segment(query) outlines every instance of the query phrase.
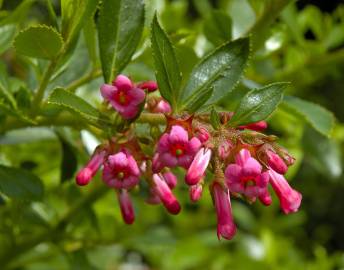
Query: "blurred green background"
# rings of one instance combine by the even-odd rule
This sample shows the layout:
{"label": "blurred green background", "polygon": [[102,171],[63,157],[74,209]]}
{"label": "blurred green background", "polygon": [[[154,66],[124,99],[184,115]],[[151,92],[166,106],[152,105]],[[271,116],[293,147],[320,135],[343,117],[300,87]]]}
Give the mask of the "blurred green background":
{"label": "blurred green background", "polygon": [[[305,119],[282,104],[269,120],[268,133],[278,135],[281,143],[298,159],[288,174],[292,186],[304,194],[300,212],[287,216],[280,213],[277,197],[270,207],[233,200],[233,210],[238,232],[233,241],[218,240],[216,236],[216,219],[210,195],[206,189],[200,202],[196,204],[189,203],[187,188],[180,185],[176,191],[184,207],[178,216],[169,216],[161,206],[150,206],[144,203],[139,190],[133,193],[137,218],[134,225],[128,226],[122,222],[115,193],[110,190],[104,193],[99,176],[87,187],[79,188],[72,181],[76,170],[88,160],[88,149],[94,148],[94,138],[84,131],[80,133],[69,128],[52,128],[46,127],[14,130],[0,135],[0,163],[25,168],[40,176],[44,183],[44,197],[38,201],[10,200],[0,195],[0,268],[19,269],[215,269],[344,269],[344,184],[342,155],[344,151],[344,1],[230,0],[178,0],[174,1],[146,0],[146,22],[142,40],[133,59],[124,72],[136,80],[154,79],[153,63],[149,46],[149,26],[154,10],[158,11],[162,25],[169,34],[176,49],[182,71],[187,75],[202,56],[224,41],[248,34],[252,35],[252,56],[244,78],[233,93],[222,101],[222,105],[229,110],[233,109],[237,100],[253,87],[277,81],[291,81],[288,93],[319,104],[333,112],[336,118],[331,137],[324,137],[312,127],[312,119]],[[0,22],[0,77],[8,76],[12,91],[23,96],[22,89],[28,86],[35,89],[36,75],[41,73],[43,63],[38,62],[33,69],[29,59],[16,54],[11,45],[16,33],[29,25],[40,23],[53,25],[60,15],[60,1],[7,0],[1,1]],[[73,82],[99,68],[99,63],[92,63],[89,56],[87,36],[85,30],[79,37],[76,49],[68,65],[49,85],[49,89],[59,86],[72,86]],[[100,104],[98,89],[103,80],[98,76],[77,88],[77,93],[96,105]],[[91,194],[89,190],[100,190]]]}

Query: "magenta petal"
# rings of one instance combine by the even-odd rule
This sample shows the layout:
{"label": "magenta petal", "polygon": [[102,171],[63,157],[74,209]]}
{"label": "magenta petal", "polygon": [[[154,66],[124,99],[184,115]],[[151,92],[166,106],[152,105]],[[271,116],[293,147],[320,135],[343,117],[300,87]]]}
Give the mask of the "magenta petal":
{"label": "magenta petal", "polygon": [[231,164],[229,165],[228,165],[225,171],[225,175],[226,179],[229,183],[238,183],[240,182],[241,172],[241,167],[236,164]]}
{"label": "magenta petal", "polygon": [[193,137],[189,142],[187,146],[187,149],[188,153],[194,155],[200,148],[202,144],[201,143],[199,139],[195,137]]}
{"label": "magenta petal", "polygon": [[173,126],[169,135],[169,141],[171,144],[180,143],[184,143],[188,142],[188,134],[186,130],[182,127],[177,125]]}
{"label": "magenta petal", "polygon": [[139,88],[132,88],[132,89],[128,91],[127,95],[130,97],[131,97],[131,105],[138,105],[143,102],[145,98],[145,94],[143,90]]}
{"label": "magenta petal", "polygon": [[131,224],[134,222],[135,218],[134,210],[133,207],[129,194],[127,190],[122,190],[117,193],[118,195],[118,199],[120,206],[122,217],[126,224]]}
{"label": "magenta petal", "polygon": [[177,166],[178,162],[177,158],[170,154],[171,153],[165,152],[167,153],[164,153],[160,155],[161,161],[162,164],[168,167],[172,168],[176,166]]}
{"label": "magenta petal", "polygon": [[122,187],[128,189],[134,187],[137,183],[138,185],[139,180],[140,179],[136,176],[131,175],[126,178],[122,180]]}
{"label": "magenta petal", "polygon": [[243,166],[246,162],[251,156],[250,152],[246,149],[244,148],[242,149],[241,149],[239,153],[236,155],[235,160],[238,165]]}
{"label": "magenta petal", "polygon": [[163,174],[163,177],[165,181],[172,190],[177,184],[177,177],[171,172],[167,172]]}
{"label": "magenta petal", "polygon": [[185,180],[188,185],[194,185],[198,183],[200,181],[204,174],[209,163],[211,156],[211,151],[212,150],[208,149],[201,148],[196,155],[193,160],[189,168],[185,177]]}
{"label": "magenta petal", "polygon": [[120,90],[122,91],[126,91],[130,90],[133,86],[133,85],[130,79],[126,76],[121,74],[117,76],[113,84]]}
{"label": "magenta petal", "polygon": [[107,84],[103,84],[100,89],[101,94],[102,96],[105,100],[109,101],[113,100],[113,97],[117,90],[117,88],[115,86]]}
{"label": "magenta petal", "polygon": [[140,172],[140,171],[136,162],[132,155],[128,154],[130,155],[127,155],[128,161],[128,166],[130,170],[130,173],[135,176],[139,176]]}
{"label": "magenta petal", "polygon": [[128,166],[128,161],[127,157],[124,152],[120,152],[114,155],[110,155],[108,158],[108,161],[111,166],[114,167],[124,168],[124,167]]}
{"label": "magenta petal", "polygon": [[242,175],[245,177],[251,177],[253,178],[259,175],[261,172],[262,167],[256,159],[252,158],[248,158],[244,164],[242,168]]}
{"label": "magenta petal", "polygon": [[192,156],[188,155],[184,155],[182,156],[177,159],[178,165],[186,169],[188,169],[193,159]]}
{"label": "magenta petal", "polygon": [[161,153],[169,151],[169,145],[170,147],[169,138],[168,140],[169,136],[167,133],[164,133],[161,137],[158,143],[157,150],[157,151]]}

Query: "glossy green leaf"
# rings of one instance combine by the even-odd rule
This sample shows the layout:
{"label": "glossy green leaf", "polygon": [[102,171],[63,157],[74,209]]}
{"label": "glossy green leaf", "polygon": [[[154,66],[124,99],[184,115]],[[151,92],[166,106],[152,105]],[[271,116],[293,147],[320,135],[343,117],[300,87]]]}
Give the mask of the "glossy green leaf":
{"label": "glossy green leaf", "polygon": [[151,29],[151,43],[156,73],[156,77],[161,95],[168,101],[169,101],[174,109],[177,104],[181,82],[181,74],[174,49],[167,35],[161,27],[158,22],[157,15],[155,15],[152,22]]}
{"label": "glossy green leaf", "polygon": [[42,198],[44,189],[41,180],[35,175],[26,170],[9,167],[0,165],[0,191],[6,195],[11,198],[26,200],[38,200]]}
{"label": "glossy green leaf", "polygon": [[309,124],[316,130],[325,136],[329,136],[331,132],[334,125],[334,118],[333,114],[326,109],[319,105],[308,101],[306,101],[296,97],[286,96],[283,101],[283,106],[295,113],[299,115]]}
{"label": "glossy green leaf", "polygon": [[271,84],[264,87],[252,90],[245,95],[239,104],[233,116],[228,124],[234,126],[247,124],[260,121],[266,119],[277,107],[281,101],[283,97],[284,88],[285,89],[289,83],[282,82]]}
{"label": "glossy green leaf", "polygon": [[17,53],[25,55],[30,57],[48,59],[52,59],[58,55],[62,48],[64,44],[63,40],[60,34],[53,28],[43,25],[36,25],[28,28],[20,32],[16,37],[14,43]]}
{"label": "glossy green leaf", "polygon": [[[61,0],[61,11],[62,15],[61,30],[62,35],[65,40],[72,43],[78,35],[86,20],[93,16],[97,8],[98,0]],[[106,1],[109,2],[111,1]]]}
{"label": "glossy green leaf", "polygon": [[65,90],[60,88],[56,88],[50,96],[48,100],[48,104],[52,104],[70,111],[70,112],[78,114],[82,118],[88,122],[94,125],[99,126],[109,123],[109,119],[97,110],[87,102],[81,98]]}
{"label": "glossy green leaf", "polygon": [[199,109],[208,101],[212,94],[214,90],[213,86],[209,88],[206,88],[194,95],[193,95],[187,99],[184,104],[184,108],[187,108],[187,111],[191,113],[195,112]]}
{"label": "glossy green leaf", "polygon": [[98,22],[98,32],[100,56],[104,79],[107,82],[111,82],[115,75],[123,69],[129,62],[140,40],[144,24],[144,5],[143,0],[118,0],[116,1],[103,1]]}
{"label": "glossy green leaf", "polygon": [[226,42],[230,41],[232,37],[232,21],[230,17],[224,12],[219,10],[212,10],[208,18],[204,21],[204,33],[207,39],[215,45],[219,45]]}
{"label": "glossy green leaf", "polygon": [[1,54],[11,47],[13,39],[15,35],[16,29],[16,25],[12,24],[8,24],[0,27],[0,54]]}
{"label": "glossy green leaf", "polygon": [[88,49],[89,57],[93,64],[93,66],[96,66],[98,61],[97,50],[97,41],[96,26],[94,21],[93,18],[89,18],[86,22],[84,27],[83,29],[83,33],[85,38],[87,49]]}
{"label": "glossy green leaf", "polygon": [[[197,95],[205,89],[213,87],[214,89],[213,94],[205,104],[212,104],[218,101],[232,91],[242,75],[249,56],[249,38],[243,38],[227,43],[216,49],[211,53],[202,59],[200,63],[194,68],[188,81],[181,95],[183,103],[191,96]],[[188,109],[184,104],[183,108]]]}
{"label": "glossy green leaf", "polygon": [[212,109],[210,115],[210,122],[214,129],[217,130],[221,125],[221,123],[218,112],[213,108]]}

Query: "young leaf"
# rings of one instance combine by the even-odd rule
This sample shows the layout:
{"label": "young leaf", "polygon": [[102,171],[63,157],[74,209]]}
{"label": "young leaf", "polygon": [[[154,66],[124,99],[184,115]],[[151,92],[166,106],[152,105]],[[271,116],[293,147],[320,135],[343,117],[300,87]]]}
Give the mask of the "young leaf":
{"label": "young leaf", "polygon": [[221,125],[221,122],[217,111],[213,108],[212,108],[210,116],[210,120],[211,124],[216,131]]}
{"label": "young leaf", "polygon": [[316,130],[325,136],[329,136],[331,132],[334,125],[334,118],[333,114],[326,109],[319,105],[308,101],[306,101],[296,97],[286,96],[283,101],[282,105],[293,113],[295,113],[302,117],[302,118]]}
{"label": "young leaf", "polygon": [[14,38],[16,30],[16,25],[14,24],[9,24],[0,27],[0,54],[1,54],[6,51],[10,46],[11,48],[13,38]]}
{"label": "young leaf", "polygon": [[218,101],[232,91],[242,74],[246,65],[249,55],[249,38],[243,38],[225,44],[217,49],[201,60],[201,62],[194,68],[188,81],[184,89],[181,94],[184,109],[189,109],[185,106],[185,102],[190,96],[197,95],[205,89],[213,87],[214,89],[213,94],[205,104],[212,104]]}
{"label": "young leaf", "polygon": [[169,39],[167,35],[164,31],[159,24],[156,13],[152,21],[151,32],[151,43],[156,72],[156,77],[161,95],[168,101],[169,101],[173,108],[176,108],[182,78],[175,52]]}
{"label": "young leaf", "polygon": [[219,45],[226,42],[230,41],[232,37],[232,23],[231,19],[225,12],[218,10],[215,10],[211,11],[210,15],[204,22],[204,33],[207,39],[215,45]]}
{"label": "young leaf", "polygon": [[38,58],[48,59],[52,59],[58,55],[62,48],[64,44],[63,40],[60,34],[53,28],[43,25],[39,25],[30,27],[20,32],[16,37],[14,42],[14,46],[17,52],[26,56]]}
{"label": "young leaf", "polygon": [[100,57],[105,82],[111,82],[115,74],[121,71],[129,62],[140,40],[144,24],[144,4],[143,0],[119,0],[115,1],[103,1],[99,17],[98,26]]}
{"label": "young leaf", "polygon": [[110,123],[109,119],[103,115],[97,110],[84,100],[81,98],[65,90],[60,88],[56,88],[50,96],[48,100],[48,104],[52,104],[70,111],[70,112],[78,114],[82,118],[92,124],[96,126],[102,126]]}
{"label": "young leaf", "polygon": [[229,121],[229,125],[234,126],[247,124],[260,121],[266,119],[277,107],[281,101],[283,96],[283,92],[286,87],[289,83],[282,82],[278,83],[274,83],[266,86],[262,88],[252,90],[245,95],[239,104],[233,116]]}
{"label": "young leaf", "polygon": [[43,194],[43,185],[40,179],[35,175],[28,171],[21,169],[14,168],[0,165],[0,191],[6,195],[11,198],[27,200],[38,200],[42,198]]}

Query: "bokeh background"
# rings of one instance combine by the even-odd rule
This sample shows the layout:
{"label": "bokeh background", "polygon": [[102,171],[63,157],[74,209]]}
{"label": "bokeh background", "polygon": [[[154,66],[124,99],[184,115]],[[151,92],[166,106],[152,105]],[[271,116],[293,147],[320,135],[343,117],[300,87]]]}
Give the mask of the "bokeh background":
{"label": "bokeh background", "polygon": [[[161,206],[149,206],[144,203],[139,190],[135,191],[134,200],[137,217],[134,225],[128,226],[122,222],[116,196],[111,190],[104,193],[99,175],[89,186],[81,189],[74,184],[73,177],[77,168],[87,161],[88,156],[95,143],[95,138],[85,131],[80,133],[68,128],[54,128],[46,127],[14,130],[0,135],[0,163],[25,168],[40,176],[44,184],[44,197],[38,201],[10,200],[0,194],[0,268],[19,269],[135,269],[249,269],[303,269],[316,270],[344,269],[344,184],[342,155],[344,151],[344,1],[230,0],[175,0],[146,0],[146,23],[143,37],[134,59],[124,72],[136,80],[154,79],[153,63],[149,46],[149,26],[154,10],[158,10],[161,23],[170,36],[176,48],[183,73],[188,74],[201,57],[223,41],[217,34],[216,19],[228,20],[228,28],[222,30],[226,38],[233,39],[254,32],[251,60],[242,81],[231,95],[222,101],[222,105],[230,111],[234,108],[237,100],[253,87],[277,81],[288,81],[292,83],[287,93],[321,105],[334,113],[335,125],[330,137],[323,136],[305,119],[282,104],[269,120],[268,134],[278,134],[280,141],[298,160],[287,175],[292,185],[304,195],[300,212],[286,216],[281,213],[276,196],[270,207],[233,200],[233,210],[238,232],[233,241],[218,240],[216,236],[216,217],[208,190],[198,204],[189,203],[187,188],[182,185],[176,190],[184,208],[179,216],[169,216]],[[19,91],[26,81],[29,86],[36,86],[35,73],[27,59],[16,54],[11,44],[16,33],[31,24],[42,23],[53,25],[53,17],[49,7],[55,11],[58,21],[61,4],[57,1],[31,0],[0,0],[0,77],[8,73],[13,91]],[[81,34],[74,54],[67,68],[50,83],[49,90],[58,85],[67,87],[93,69],[88,53],[86,36]],[[96,105],[100,104],[98,90],[103,78],[96,77],[77,89],[77,93]]]}

